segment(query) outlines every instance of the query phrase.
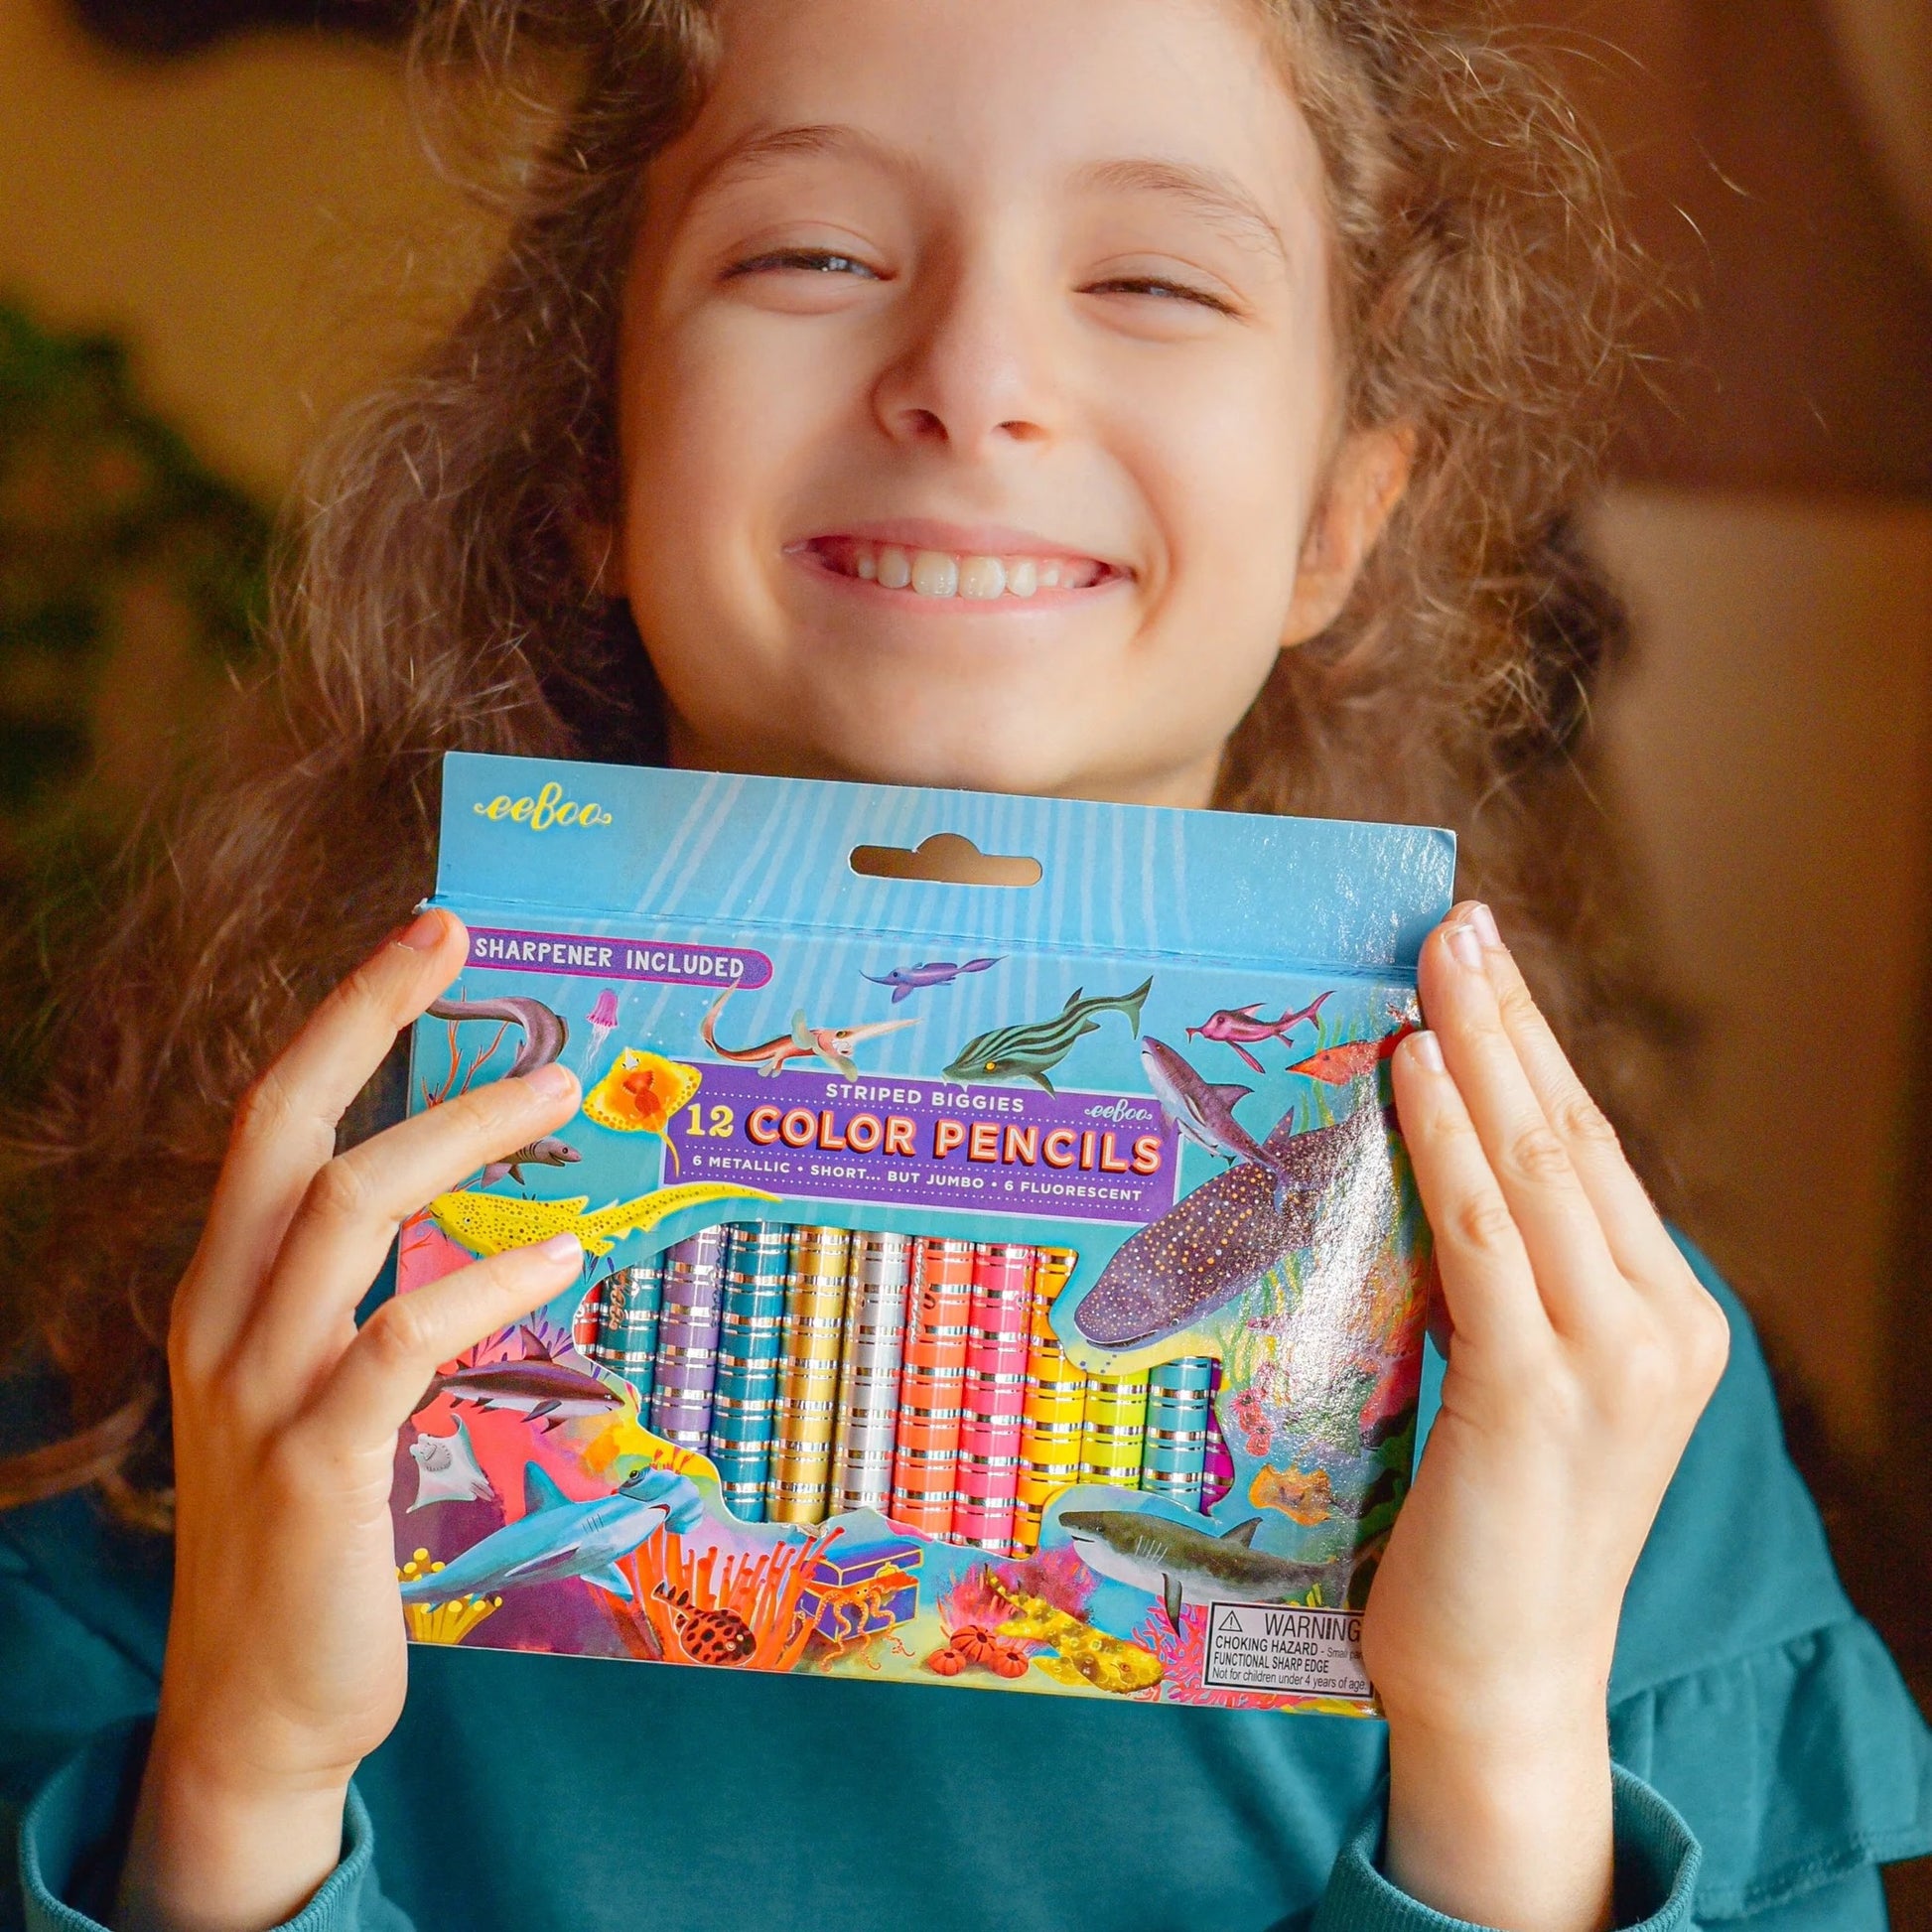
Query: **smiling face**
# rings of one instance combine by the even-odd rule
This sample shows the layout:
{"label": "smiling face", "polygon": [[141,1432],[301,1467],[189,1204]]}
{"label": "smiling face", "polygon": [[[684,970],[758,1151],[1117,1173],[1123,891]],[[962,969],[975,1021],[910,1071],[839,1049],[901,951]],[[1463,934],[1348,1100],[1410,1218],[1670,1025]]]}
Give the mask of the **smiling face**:
{"label": "smiling face", "polygon": [[679,763],[1197,805],[1278,651],[1331,621],[1400,482],[1400,450],[1388,436],[1343,436],[1320,158],[1256,23],[1238,0],[721,0],[718,79],[690,130],[656,159],[626,295],[620,371],[623,500],[607,581],[627,596],[665,691]]}

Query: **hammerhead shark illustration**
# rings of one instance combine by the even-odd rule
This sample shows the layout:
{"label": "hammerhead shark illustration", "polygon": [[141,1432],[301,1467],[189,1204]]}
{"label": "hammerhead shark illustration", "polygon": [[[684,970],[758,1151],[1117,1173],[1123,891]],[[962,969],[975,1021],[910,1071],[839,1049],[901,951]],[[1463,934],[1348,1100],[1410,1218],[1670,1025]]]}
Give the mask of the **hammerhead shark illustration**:
{"label": "hammerhead shark illustration", "polygon": [[818,1057],[849,1078],[859,1071],[852,1057],[853,1048],[860,1042],[918,1023],[909,1019],[839,1028],[811,1028],[802,1009],[794,1014],[791,1032],[755,1045],[727,1049],[716,1038],[715,1026],[734,988],[725,990],[711,1006],[699,1028],[705,1046],[720,1060],[757,1066],[762,1076],[776,1075],[791,1059]]}

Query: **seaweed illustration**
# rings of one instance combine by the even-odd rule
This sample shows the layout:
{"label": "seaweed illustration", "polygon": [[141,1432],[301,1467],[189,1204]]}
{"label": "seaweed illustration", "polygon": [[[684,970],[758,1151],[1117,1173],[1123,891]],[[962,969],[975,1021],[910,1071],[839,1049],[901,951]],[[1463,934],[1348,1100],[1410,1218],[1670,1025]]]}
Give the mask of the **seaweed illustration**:
{"label": "seaweed illustration", "polygon": [[499,1049],[512,1024],[508,1020],[500,1023],[487,1045],[478,1050],[466,1070],[459,1044],[459,1020],[447,1020],[449,1070],[441,1087],[432,1094],[425,1079],[418,1082],[423,1107],[427,1109],[440,1105],[452,1097],[460,1097],[468,1093],[482,1069]]}

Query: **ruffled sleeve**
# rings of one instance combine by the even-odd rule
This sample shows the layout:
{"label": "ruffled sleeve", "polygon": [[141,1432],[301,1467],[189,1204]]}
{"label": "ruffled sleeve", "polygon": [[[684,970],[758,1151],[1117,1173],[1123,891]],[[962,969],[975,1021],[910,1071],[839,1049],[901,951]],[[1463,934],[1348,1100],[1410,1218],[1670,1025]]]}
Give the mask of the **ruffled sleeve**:
{"label": "ruffled sleeve", "polygon": [[1747,1315],[1701,1255],[1686,1245],[1687,1258],[1724,1305],[1732,1326],[1731,1361],[1673,1482],[1626,1598],[1611,1689],[1612,1747],[1616,1761],[1654,1788],[1684,1820],[1702,1849],[1694,1914],[1699,1923],[1757,1918],[1865,1875],[1873,1864],[1932,1853],[1932,1738],[1884,1645],[1844,1596],[1816,1510],[1786,1451],[1768,1373]]}
{"label": "ruffled sleeve", "polygon": [[1696,1916],[1706,1922],[1750,1917],[1866,1866],[1932,1851],[1932,1743],[1891,1659],[1873,1631],[1858,1617],[1848,1617],[1785,1642],[1664,1682],[1616,1703],[1610,1717],[1616,1761],[1668,1794],[1703,1848]]}

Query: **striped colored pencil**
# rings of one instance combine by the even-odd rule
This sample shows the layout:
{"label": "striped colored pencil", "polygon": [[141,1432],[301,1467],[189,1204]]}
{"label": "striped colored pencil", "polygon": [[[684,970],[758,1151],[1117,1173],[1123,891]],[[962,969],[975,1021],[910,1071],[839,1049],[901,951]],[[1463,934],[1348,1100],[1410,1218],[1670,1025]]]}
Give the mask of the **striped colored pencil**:
{"label": "striped colored pencil", "polygon": [[717,1372],[724,1231],[713,1226],[666,1249],[662,1263],[654,1373],[650,1411],[652,1432],[681,1448],[703,1452],[709,1445],[712,1400]]}
{"label": "striped colored pencil", "polygon": [[591,1352],[596,1362],[624,1376],[637,1389],[641,1410],[646,1408],[652,1391],[659,1309],[660,1273],[657,1262],[613,1270],[598,1287],[599,1304],[597,1340]]}
{"label": "striped colored pencil", "polygon": [[836,1417],[850,1237],[844,1228],[800,1225],[792,1230],[783,1329],[776,1428],[766,1500],[767,1521],[812,1525],[823,1520],[827,1511]]}
{"label": "striped colored pencil", "polygon": [[891,1501],[911,1239],[901,1234],[858,1231],[852,1235],[847,1284],[833,1481],[833,1509],[840,1511],[867,1508],[885,1512]]}
{"label": "striped colored pencil", "polygon": [[899,1396],[891,1515],[901,1527],[941,1539],[951,1532],[971,1311],[974,1248],[969,1241],[929,1236],[914,1243]]}
{"label": "striped colored pencil", "polygon": [[790,1256],[789,1228],[780,1224],[746,1223],[730,1227],[721,1310],[718,1373],[712,1408],[710,1450],[726,1505],[744,1522],[763,1522],[773,1431]]}
{"label": "striped colored pencil", "polygon": [[1214,1365],[1208,1400],[1207,1421],[1207,1445],[1199,1508],[1204,1512],[1210,1511],[1233,1490],[1235,1479],[1235,1464],[1218,1417],[1218,1402],[1223,1373],[1222,1364],[1217,1360]]}
{"label": "striped colored pencil", "polygon": [[1088,1381],[1081,1454],[1082,1480],[1138,1489],[1140,1482],[1148,1397],[1148,1376],[1144,1373],[1125,1377],[1090,1377]]}
{"label": "striped colored pencil", "polygon": [[1022,1427],[1016,1540],[1023,1552],[1037,1549],[1044,1509],[1055,1494],[1080,1479],[1087,1379],[1067,1358],[1050,1325],[1050,1310],[1078,1261],[1074,1250],[1042,1247],[1035,1251],[1025,1405]]}
{"label": "striped colored pencil", "polygon": [[1006,1555],[1014,1554],[1022,1428],[1032,1314],[1034,1250],[1025,1244],[976,1243],[956,1495],[950,1541]]}
{"label": "striped colored pencil", "polygon": [[1194,1357],[1164,1364],[1151,1371],[1140,1488],[1191,1509],[1199,1509],[1207,1445],[1207,1407],[1214,1366],[1212,1358]]}

